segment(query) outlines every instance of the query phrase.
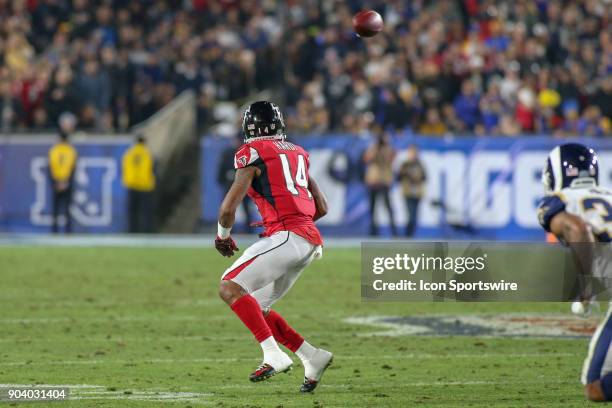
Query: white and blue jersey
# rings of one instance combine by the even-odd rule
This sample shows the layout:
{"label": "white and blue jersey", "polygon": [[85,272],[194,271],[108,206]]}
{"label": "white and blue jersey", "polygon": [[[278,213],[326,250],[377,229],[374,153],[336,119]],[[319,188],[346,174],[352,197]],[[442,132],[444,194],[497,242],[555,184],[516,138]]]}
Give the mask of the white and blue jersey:
{"label": "white and blue jersey", "polygon": [[[539,205],[538,214],[539,222],[545,230],[550,231],[550,223],[554,216],[563,211],[580,217],[590,228],[598,242],[610,243],[612,235],[612,191],[596,186],[585,186],[580,188],[574,187],[568,187],[544,197]],[[581,381],[585,385],[601,379],[607,374],[612,372],[612,307],[609,306],[607,314],[590,341],[588,354],[583,366]],[[611,262],[608,250],[594,260],[593,269],[593,276],[606,277]],[[606,395],[608,401],[612,395]]]}
{"label": "white and blue jersey", "polygon": [[595,186],[588,187],[569,187],[545,196],[541,201],[538,210],[538,214],[539,222],[546,231],[550,231],[550,223],[553,217],[560,212],[565,211],[581,218],[591,229],[596,239],[600,242],[610,242],[612,235],[612,191],[607,189]]}

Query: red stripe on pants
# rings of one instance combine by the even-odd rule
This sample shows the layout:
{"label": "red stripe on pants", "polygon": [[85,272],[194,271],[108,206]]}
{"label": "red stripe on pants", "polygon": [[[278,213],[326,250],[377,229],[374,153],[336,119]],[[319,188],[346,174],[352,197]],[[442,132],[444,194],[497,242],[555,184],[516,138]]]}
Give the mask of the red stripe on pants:
{"label": "red stripe on pants", "polygon": [[225,281],[233,279],[235,277],[243,270],[254,261],[257,257],[258,256],[255,256],[237,267],[231,271],[226,274],[226,275],[221,279]]}

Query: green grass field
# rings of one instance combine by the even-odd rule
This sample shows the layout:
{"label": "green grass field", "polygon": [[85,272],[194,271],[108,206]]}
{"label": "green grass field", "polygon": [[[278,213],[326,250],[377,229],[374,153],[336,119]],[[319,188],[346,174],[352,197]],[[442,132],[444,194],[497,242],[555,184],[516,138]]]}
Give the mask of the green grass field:
{"label": "green grass field", "polygon": [[[508,312],[569,313],[567,304],[362,303],[360,299],[359,250],[328,248],[322,261],[314,262],[276,309],[312,343],[335,352],[335,358],[320,387],[313,395],[301,395],[298,391],[304,373],[296,357],[293,371],[254,385],[246,377],[260,362],[260,347],[217,295],[219,275],[231,262],[210,249],[128,248],[0,247],[0,384],[72,384],[71,400],[47,405],[55,407],[151,407],[160,406],[279,407],[361,407],[366,406],[473,407],[572,407],[589,405],[583,401],[579,373],[589,339],[519,338],[452,336],[367,336],[379,328],[345,323],[343,319],[351,316],[503,313]],[[20,403],[15,406],[46,406],[42,403]]]}

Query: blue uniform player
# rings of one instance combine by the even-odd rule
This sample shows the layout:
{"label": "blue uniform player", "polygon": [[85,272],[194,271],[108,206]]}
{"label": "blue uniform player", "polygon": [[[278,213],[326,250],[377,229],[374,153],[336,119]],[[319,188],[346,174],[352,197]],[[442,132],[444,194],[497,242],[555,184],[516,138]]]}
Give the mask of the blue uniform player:
{"label": "blue uniform player", "polygon": [[[542,177],[546,193],[539,206],[538,215],[539,220],[544,229],[556,235],[560,241],[574,249],[579,256],[586,272],[591,274],[603,264],[609,263],[610,259],[597,259],[594,251],[590,253],[594,246],[589,244],[598,242],[609,243],[612,235],[612,191],[603,188],[598,185],[598,158],[594,150],[580,144],[570,143],[555,147],[550,153]],[[584,363],[582,374],[582,381],[587,399],[594,401],[612,401],[612,315],[610,306],[607,314],[590,341],[588,355]],[[577,314],[590,308],[592,296],[586,284],[582,286],[579,300],[572,305],[572,311]]]}

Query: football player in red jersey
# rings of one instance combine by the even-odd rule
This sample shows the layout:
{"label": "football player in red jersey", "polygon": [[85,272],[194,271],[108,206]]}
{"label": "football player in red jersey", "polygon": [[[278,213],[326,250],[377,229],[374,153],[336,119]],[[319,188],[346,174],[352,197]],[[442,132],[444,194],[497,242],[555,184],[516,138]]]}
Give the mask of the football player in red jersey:
{"label": "football player in red jersey", "polygon": [[231,258],[238,249],[230,234],[235,218],[236,209],[246,194],[255,202],[262,217],[265,230],[260,240],[247,249],[223,274],[219,289],[219,295],[231,308],[259,342],[263,351],[263,362],[249,377],[251,381],[262,381],[280,372],[287,372],[292,366],[292,359],[278,347],[278,342],[300,357],[305,369],[305,379],[299,391],[310,392],[316,388],[324,372],[332,360],[332,353],[311,345],[286,322],[271,306],[289,290],[304,269],[315,259],[321,257],[323,240],[314,222],[327,213],[327,201],[313,178],[309,176],[309,155],[303,148],[285,140],[285,126],[281,112],[275,104],[263,100],[252,104],[246,109],[243,118],[244,143],[235,154],[234,163],[236,170],[234,182],[224,199],[219,212],[218,232],[214,247],[223,255]]}

